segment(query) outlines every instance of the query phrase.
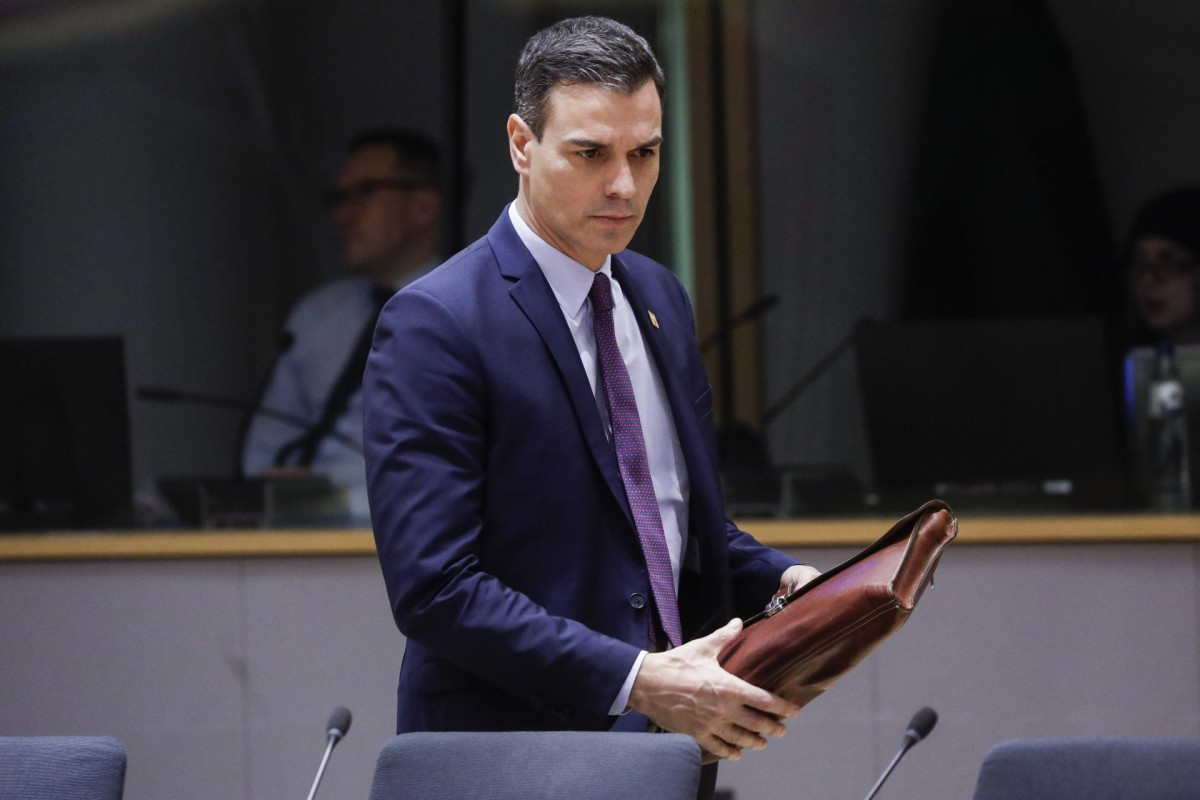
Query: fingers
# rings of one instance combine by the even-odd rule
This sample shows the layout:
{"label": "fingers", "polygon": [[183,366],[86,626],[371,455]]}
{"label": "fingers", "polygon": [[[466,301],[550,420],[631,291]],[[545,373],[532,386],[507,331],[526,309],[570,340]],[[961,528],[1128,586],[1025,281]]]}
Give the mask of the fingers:
{"label": "fingers", "polygon": [[736,725],[728,725],[719,734],[713,733],[703,737],[698,740],[704,752],[713,756],[718,759],[740,760],[743,749],[762,750],[766,748],[768,743],[766,739]]}
{"label": "fingers", "polygon": [[742,630],[743,624],[740,618],[733,618],[723,627],[706,636],[683,645],[683,647],[696,646],[696,652],[705,654],[705,656],[715,657],[723,648],[731,640]]}
{"label": "fingers", "polygon": [[767,748],[768,742],[766,738],[737,724],[728,724],[716,735],[726,743],[740,751],[744,749],[761,750]]}
{"label": "fingers", "polygon": [[778,709],[772,712],[765,712],[746,704],[739,705],[729,711],[726,717],[708,735],[701,743],[720,758],[739,760],[743,749],[762,750],[768,746],[767,736],[779,738],[786,734],[787,728],[780,718],[784,716],[793,716],[800,710],[795,705],[777,696],[734,678],[754,701]]}
{"label": "fingers", "polygon": [[[761,739],[764,736],[781,737],[787,733],[786,725],[774,716],[761,713],[747,707],[743,707],[732,715],[729,724]],[[741,746],[749,746],[748,743]]]}
{"label": "fingers", "polygon": [[821,571],[813,567],[802,565],[796,569],[793,579],[796,583],[797,588],[813,580],[821,575]]}
{"label": "fingers", "polygon": [[629,697],[629,705],[666,729],[688,734],[714,759],[739,759],[743,749],[759,750],[767,747],[767,736],[778,737],[787,733],[783,720],[799,713],[799,706],[726,672],[717,661],[718,652],[743,628],[741,620],[736,618],[714,633],[671,650],[647,655],[642,662]]}
{"label": "fingers", "polygon": [[732,679],[738,683],[739,698],[744,706],[751,710],[762,712],[774,722],[781,718],[791,718],[797,715],[801,709],[797,705],[761,688],[757,687],[731,675]]}
{"label": "fingers", "polygon": [[706,637],[705,640],[709,641],[718,646],[718,648],[722,647],[738,634],[742,631],[743,625],[742,620],[735,617],[729,621],[726,625]]}
{"label": "fingers", "polygon": [[772,599],[794,592],[820,575],[820,571],[812,567],[803,565],[797,565],[787,569],[781,576],[779,588]]}
{"label": "fingers", "polygon": [[[753,685],[721,669],[723,691],[728,692],[735,703],[738,718],[733,721],[755,732],[780,737],[787,730],[779,720],[796,716],[801,709],[793,703],[768,691]],[[699,641],[715,646],[717,653],[731,639],[742,630],[742,620],[734,618],[722,628]]]}
{"label": "fingers", "polygon": [[697,739],[703,751],[710,754],[718,759],[740,760],[742,754],[740,750],[714,734],[710,734]]}

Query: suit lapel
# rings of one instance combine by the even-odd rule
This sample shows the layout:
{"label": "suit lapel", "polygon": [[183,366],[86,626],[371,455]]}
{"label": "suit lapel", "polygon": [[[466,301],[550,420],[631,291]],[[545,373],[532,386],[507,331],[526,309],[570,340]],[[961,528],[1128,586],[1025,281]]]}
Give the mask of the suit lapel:
{"label": "suit lapel", "polygon": [[513,229],[506,209],[488,236],[505,278],[515,281],[510,290],[510,295],[537,331],[551,355],[563,381],[592,456],[605,481],[632,526],[633,520],[614,451],[605,431],[577,348],[552,290],[542,271]]}
{"label": "suit lapel", "polygon": [[[665,297],[660,305],[648,289],[637,282],[624,264],[614,255],[612,264],[613,272],[633,310],[644,340],[653,358],[667,394],[676,431],[688,470],[692,494],[721,490],[709,485],[710,468],[701,429],[697,421],[693,405],[695,398],[691,397],[683,377],[684,366],[674,359],[669,348],[672,337],[685,336],[691,339],[693,335],[688,327],[688,320],[673,316],[679,303],[671,303]],[[651,320],[651,312],[655,314],[656,326]],[[658,308],[648,306],[649,301],[655,302]]]}
{"label": "suit lapel", "polygon": [[[614,257],[613,271],[633,309],[645,342],[653,358],[668,397],[676,432],[688,471],[690,487],[688,542],[680,578],[680,610],[687,635],[710,630],[727,621],[728,594],[712,587],[727,585],[727,558],[724,554],[725,532],[722,493],[718,475],[706,444],[706,428],[696,416],[692,394],[696,381],[689,381],[686,360],[687,348],[695,346],[689,316],[680,312],[678,300],[658,295],[646,282],[639,283],[627,268]],[[654,312],[658,325],[651,322],[650,312]],[[679,337],[687,337],[681,349]]]}

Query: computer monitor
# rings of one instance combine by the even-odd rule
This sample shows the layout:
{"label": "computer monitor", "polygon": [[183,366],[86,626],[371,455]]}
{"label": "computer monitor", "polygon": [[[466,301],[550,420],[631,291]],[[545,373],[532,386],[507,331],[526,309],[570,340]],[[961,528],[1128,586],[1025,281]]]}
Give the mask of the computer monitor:
{"label": "computer monitor", "polygon": [[0,515],[0,531],[123,526],[131,522],[130,440],[122,340],[112,337],[0,340]]}
{"label": "computer monitor", "polygon": [[[1154,348],[1145,347],[1132,350],[1126,357],[1124,375],[1124,419],[1129,450],[1134,456],[1139,488],[1145,495],[1147,470],[1146,455],[1149,451],[1148,398],[1148,386],[1155,374],[1157,356]],[[1175,361],[1184,390],[1185,413],[1188,429],[1193,501],[1200,496],[1200,471],[1196,462],[1200,457],[1200,344],[1180,345],[1175,348]]]}
{"label": "computer monitor", "polygon": [[1108,367],[1103,326],[1093,318],[950,321],[864,325],[857,336],[856,350],[876,482],[884,496],[900,493],[910,503],[920,496],[945,495],[949,499],[1015,509],[1111,507],[1128,503],[1127,481],[1118,415],[1117,369]]}

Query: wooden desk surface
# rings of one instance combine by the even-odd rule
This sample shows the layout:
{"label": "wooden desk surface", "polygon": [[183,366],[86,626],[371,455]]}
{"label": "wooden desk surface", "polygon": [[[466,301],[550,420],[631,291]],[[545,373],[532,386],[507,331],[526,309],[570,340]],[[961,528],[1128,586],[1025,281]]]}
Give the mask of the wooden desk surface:
{"label": "wooden desk surface", "polygon": [[[252,529],[53,532],[30,534],[0,534],[0,562],[246,558],[269,557],[367,556],[375,553],[373,537],[369,528],[339,529]],[[1145,514],[1065,515],[1061,516],[960,516],[960,543],[967,544],[1133,543],[1173,541],[1200,542],[1200,514],[1174,515]],[[766,544],[783,548],[827,546],[865,546],[883,534],[894,520],[885,518],[742,520],[737,523]]]}

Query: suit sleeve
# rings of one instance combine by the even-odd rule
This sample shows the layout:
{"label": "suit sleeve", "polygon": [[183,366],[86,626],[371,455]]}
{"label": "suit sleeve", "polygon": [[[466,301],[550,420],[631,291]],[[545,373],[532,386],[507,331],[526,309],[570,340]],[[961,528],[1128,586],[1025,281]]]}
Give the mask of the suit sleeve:
{"label": "suit sleeve", "polygon": [[801,563],[784,552],[762,545],[752,535],[741,530],[730,520],[725,519],[729,549],[733,593],[732,597],[734,613],[743,619],[761,611],[777,590],[783,572],[791,566]]}
{"label": "suit sleeve", "polygon": [[364,427],[368,490],[377,546],[395,620],[400,630],[455,666],[534,705],[605,716],[640,651],[636,647],[598,633],[573,620],[552,615],[526,595],[506,585],[482,568],[479,557],[486,532],[483,515],[488,447],[488,387],[479,352],[449,309],[432,295],[411,287],[390,300],[379,320],[364,380]]}

